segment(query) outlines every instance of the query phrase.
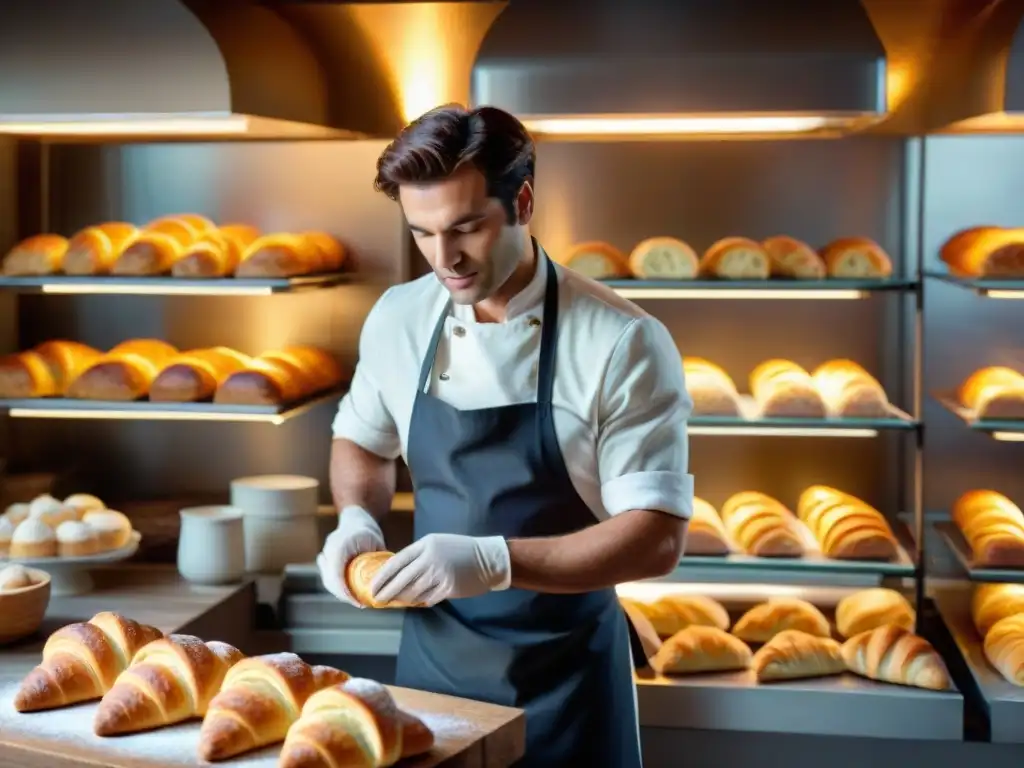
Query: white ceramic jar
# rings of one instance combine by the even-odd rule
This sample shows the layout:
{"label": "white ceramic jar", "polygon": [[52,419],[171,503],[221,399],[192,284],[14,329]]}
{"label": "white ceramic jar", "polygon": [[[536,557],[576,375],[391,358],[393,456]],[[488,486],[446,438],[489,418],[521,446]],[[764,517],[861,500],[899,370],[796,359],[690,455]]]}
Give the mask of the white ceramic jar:
{"label": "white ceramic jar", "polygon": [[231,506],[205,506],[181,509],[180,514],[181,525],[178,542],[177,562],[179,573],[190,582],[209,585],[235,583],[243,579],[246,573],[244,524],[242,511]]}
{"label": "white ceramic jar", "polygon": [[244,522],[246,569],[252,573],[279,573],[289,564],[314,562],[319,549],[319,540],[317,518],[319,483],[315,478],[292,475],[263,475],[236,479],[231,484],[231,504],[244,513]]}

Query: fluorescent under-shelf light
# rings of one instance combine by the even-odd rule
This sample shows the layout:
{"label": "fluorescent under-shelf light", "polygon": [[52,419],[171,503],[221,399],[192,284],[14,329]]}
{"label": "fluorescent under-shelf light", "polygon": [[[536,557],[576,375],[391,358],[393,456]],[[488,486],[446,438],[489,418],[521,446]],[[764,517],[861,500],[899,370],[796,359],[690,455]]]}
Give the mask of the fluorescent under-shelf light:
{"label": "fluorescent under-shelf light", "polygon": [[1024,299],[1024,291],[1020,290],[1004,290],[998,289],[994,290],[986,289],[982,291],[987,298],[1009,300],[1019,300]]}
{"label": "fluorescent under-shelf light", "polygon": [[775,436],[800,437],[874,438],[878,436],[878,430],[866,428],[853,428],[849,429],[833,428],[785,427],[765,427],[749,426],[729,427],[692,425],[687,426],[687,434],[709,436]]}
{"label": "fluorescent under-shelf light", "polygon": [[1024,442],[1024,432],[1015,432],[997,431],[991,433],[992,438],[996,440],[1008,442]]}
{"label": "fluorescent under-shelf light", "polygon": [[286,414],[262,414],[208,411],[162,411],[77,409],[11,408],[7,413],[14,418],[22,418],[116,420],[201,421],[267,423],[275,425],[283,424],[287,419]]}
{"label": "fluorescent under-shelf light", "polygon": [[265,286],[236,286],[212,285],[208,287],[195,285],[176,286],[165,283],[158,285],[130,284],[118,283],[104,284],[100,282],[90,282],[88,283],[43,283],[40,288],[41,292],[47,294],[80,295],[114,294],[119,295],[197,295],[240,296],[264,296],[273,294],[272,288]]}
{"label": "fluorescent under-shelf light", "polygon": [[768,290],[752,289],[647,288],[614,288],[615,292],[623,298],[655,300],[660,299],[757,299],[780,300],[853,300],[865,298],[868,292],[857,290],[823,290],[773,289]]}
{"label": "fluorescent under-shelf light", "polygon": [[715,134],[755,134],[806,133],[837,125],[836,119],[823,116],[772,116],[768,115],[734,116],[701,116],[666,115],[662,116],[623,116],[551,117],[539,116],[523,118],[523,122],[530,130],[541,134],[556,135],[654,135]]}
{"label": "fluorescent under-shelf light", "polygon": [[87,135],[149,135],[238,134],[247,132],[249,121],[245,116],[220,113],[189,113],[185,114],[93,114],[71,115],[0,115],[0,133],[11,134],[64,136]]}

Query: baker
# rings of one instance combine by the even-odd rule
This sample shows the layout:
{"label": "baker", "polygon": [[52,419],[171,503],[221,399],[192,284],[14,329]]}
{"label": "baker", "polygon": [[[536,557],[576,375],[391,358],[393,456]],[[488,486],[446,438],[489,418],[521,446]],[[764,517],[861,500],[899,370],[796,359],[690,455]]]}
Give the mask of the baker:
{"label": "baker", "polygon": [[427,113],[406,127],[378,158],[375,188],[400,204],[410,231],[433,273],[387,290],[371,310],[361,331],[358,366],[334,422],[330,477],[340,522],[317,559],[322,581],[337,598],[356,605],[344,582],[344,565],[357,554],[386,548],[378,522],[391,508],[399,455],[407,462],[415,488],[414,543],[394,554],[371,585],[376,600],[426,604],[405,612],[396,684],[526,709],[526,754],[521,766],[641,766],[628,622],[616,599],[615,584],[667,574],[677,566],[692,505],[686,425],[691,410],[678,351],[664,325],[606,287],[554,264],[529,232],[535,208],[535,147],[523,124],[499,108],[444,106]]}

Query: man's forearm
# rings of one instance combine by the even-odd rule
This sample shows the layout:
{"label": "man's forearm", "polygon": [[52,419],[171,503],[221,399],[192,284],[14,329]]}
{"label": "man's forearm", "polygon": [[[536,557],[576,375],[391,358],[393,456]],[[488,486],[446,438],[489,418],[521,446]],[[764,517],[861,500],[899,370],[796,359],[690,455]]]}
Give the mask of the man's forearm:
{"label": "man's forearm", "polygon": [[332,446],[330,465],[330,484],[336,509],[340,510],[347,506],[361,506],[380,521],[390,511],[396,484],[396,464],[394,460],[382,458],[345,439],[334,439]]}
{"label": "man's forearm", "polygon": [[676,567],[682,551],[687,521],[665,513],[643,510],[632,510],[572,534],[547,538],[512,539],[508,541],[511,564],[511,586],[543,592],[560,593],[577,593],[607,588],[625,582],[664,575]]}

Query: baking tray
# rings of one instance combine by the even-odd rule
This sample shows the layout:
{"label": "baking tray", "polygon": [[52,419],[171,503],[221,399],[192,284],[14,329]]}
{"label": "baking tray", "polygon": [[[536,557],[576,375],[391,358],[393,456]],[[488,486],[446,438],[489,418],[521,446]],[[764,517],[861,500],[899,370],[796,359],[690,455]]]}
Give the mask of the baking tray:
{"label": "baking tray", "polygon": [[1009,419],[977,419],[973,411],[962,406],[958,401],[954,393],[948,392],[936,392],[931,396],[946,409],[962,420],[968,428],[981,432],[1024,432],[1024,419],[1017,420]]}
{"label": "baking tray", "polygon": [[761,292],[768,294],[763,298],[798,298],[801,293],[835,292],[842,291],[877,292],[902,291],[914,288],[917,284],[916,280],[895,278],[882,280],[864,279],[789,280],[783,279],[755,280],[717,280],[713,279],[669,280],[612,279],[599,281],[628,298],[674,298],[670,292],[685,291],[688,299],[690,292],[709,292],[708,298],[714,298],[714,293],[742,291],[754,294]]}
{"label": "baking tray", "polygon": [[960,278],[947,273],[930,271],[925,273],[925,277],[972,291],[982,296],[986,296],[990,292],[1001,292],[1020,293],[1024,299],[1024,279],[998,279],[990,278],[978,279]]}
{"label": "baking tray", "polygon": [[[826,432],[829,436],[837,436],[837,431],[849,431],[849,436],[874,437],[880,430],[915,430],[919,423],[909,414],[894,406],[889,406],[890,416],[882,418],[841,418],[759,417],[755,399],[749,395],[742,395],[739,402],[742,416],[720,416],[694,415],[687,421],[690,434],[728,434],[729,430],[762,434],[769,430],[782,434],[788,432],[794,436],[813,436],[816,431]],[[714,428],[713,433],[703,428]]]}
{"label": "baking tray", "polygon": [[61,275],[24,277],[0,276],[0,289],[32,293],[88,295],[93,294],[152,295],[205,295],[214,296],[237,295],[265,295],[327,288],[352,281],[352,275],[347,273],[331,273],[287,278],[217,278],[201,279],[179,278],[167,276],[135,277],[107,276],[67,276]]}
{"label": "baking tray", "polygon": [[1024,568],[1017,569],[1002,567],[984,567],[980,568],[973,565],[971,549],[956,524],[950,521],[941,521],[934,524],[936,529],[947,544],[958,561],[972,581],[985,582],[1001,582],[1024,583]]}

